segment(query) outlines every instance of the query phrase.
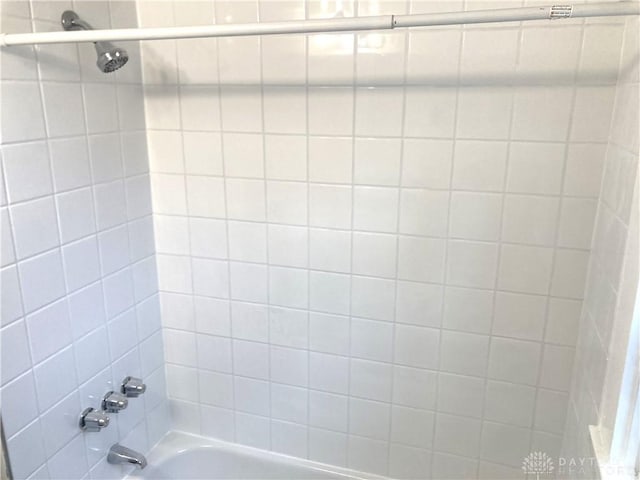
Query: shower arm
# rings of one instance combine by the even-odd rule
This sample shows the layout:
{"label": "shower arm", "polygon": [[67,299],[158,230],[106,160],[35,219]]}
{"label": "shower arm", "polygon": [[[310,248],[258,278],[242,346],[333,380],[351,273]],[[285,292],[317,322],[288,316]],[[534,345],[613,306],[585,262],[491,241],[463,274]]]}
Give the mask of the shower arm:
{"label": "shower arm", "polygon": [[87,22],[83,20],[74,12],[70,10],[66,10],[63,14],[61,18],[61,23],[65,31],[94,31],[93,27]]}
{"label": "shower arm", "polygon": [[[377,16],[273,22],[177,27],[115,29],[111,30],[79,30],[55,32],[0,34],[0,46],[6,47],[20,45],[114,41],[148,40],[215,37],[336,32],[343,31],[388,30],[396,28],[488,23],[594,17],[607,16],[640,15],[640,3],[635,1],[617,1],[601,3],[570,5],[560,5],[445,13]],[[83,22],[84,26],[90,27],[87,23]]]}

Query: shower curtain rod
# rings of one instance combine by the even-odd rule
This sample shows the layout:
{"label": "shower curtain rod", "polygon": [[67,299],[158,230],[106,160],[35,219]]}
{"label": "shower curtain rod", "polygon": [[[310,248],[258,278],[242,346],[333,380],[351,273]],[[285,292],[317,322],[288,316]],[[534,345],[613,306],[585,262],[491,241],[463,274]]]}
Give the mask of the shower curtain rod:
{"label": "shower curtain rod", "polygon": [[626,0],[613,2],[572,5],[560,5],[445,13],[377,16],[239,24],[175,27],[94,30],[9,34],[0,33],[0,46],[69,43],[171,39],[263,35],[334,32],[372,30],[387,30],[397,28],[521,21],[607,16],[640,15],[640,2]]}

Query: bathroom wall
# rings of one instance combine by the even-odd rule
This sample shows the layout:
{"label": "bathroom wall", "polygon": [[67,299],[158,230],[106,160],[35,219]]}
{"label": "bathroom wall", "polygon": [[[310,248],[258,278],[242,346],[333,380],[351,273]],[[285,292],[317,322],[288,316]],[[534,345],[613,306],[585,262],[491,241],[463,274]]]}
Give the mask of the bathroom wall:
{"label": "bathroom wall", "polygon": [[[13,478],[120,478],[124,471],[105,462],[107,449],[118,441],[144,452],[168,429],[159,303],[157,290],[139,50],[136,44],[124,44],[132,57],[124,70],[105,76],[96,68],[92,44],[2,49],[2,80],[1,305],[1,408]],[[134,2],[2,2],[2,32],[58,31],[61,12],[71,7],[96,27],[136,26]],[[79,412],[88,407],[99,408],[104,393],[117,387],[126,374],[143,377],[149,387],[145,396],[132,400],[124,412],[111,415],[111,425],[100,433],[82,433],[78,427]]]}
{"label": "bathroom wall", "polygon": [[[145,42],[142,46],[147,134],[168,388],[174,427],[304,458],[397,477],[490,478],[521,475],[522,459],[533,449],[558,454],[564,425],[587,265],[614,100],[624,21],[617,19],[402,30],[370,33]],[[140,2],[138,12],[141,26],[230,23],[501,7],[507,2],[380,2],[374,1]]]}
{"label": "bathroom wall", "polygon": [[[608,445],[616,416],[623,368],[629,341],[629,330],[638,291],[639,193],[638,183],[639,113],[638,109],[640,52],[638,19],[628,19],[626,26],[614,112],[607,151],[601,195],[599,200],[594,239],[581,322],[570,406],[563,449],[565,456],[590,458],[594,456],[588,426],[600,426],[603,444]],[[576,476],[589,476],[592,471],[567,473]]]}

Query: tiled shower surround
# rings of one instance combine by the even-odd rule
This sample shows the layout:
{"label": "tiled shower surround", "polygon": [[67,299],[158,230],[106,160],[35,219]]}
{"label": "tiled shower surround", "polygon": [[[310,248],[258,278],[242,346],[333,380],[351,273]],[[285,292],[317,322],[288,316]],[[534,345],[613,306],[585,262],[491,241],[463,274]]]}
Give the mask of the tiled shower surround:
{"label": "tiled shower surround", "polygon": [[608,145],[593,245],[576,357],[576,367],[572,381],[570,407],[564,436],[563,449],[565,456],[593,457],[588,425],[596,425],[606,432],[612,432],[616,421],[622,372],[628,349],[630,325],[638,291],[639,246],[640,190],[638,173],[639,127],[639,110],[638,97],[640,74],[639,34],[640,26],[638,19],[627,19],[610,139]]}
{"label": "tiled shower surround", "polygon": [[[398,477],[489,478],[521,476],[521,461],[532,449],[558,455],[565,422],[583,292],[620,59],[624,19],[397,30],[390,33],[335,34],[145,42],[142,47],[146,118],[168,391],[175,428],[336,465]],[[272,2],[138,2],[140,26],[159,26],[247,22],[339,16],[412,13],[523,6],[523,2]]]}
{"label": "tiled shower surround", "polygon": [[[106,464],[107,449],[117,441],[146,453],[169,428],[154,248],[139,50],[135,44],[125,44],[131,56],[127,69],[110,76],[99,73],[92,44],[13,48],[2,52],[2,92],[1,287],[1,392],[2,421],[14,480],[39,479],[120,478],[125,470]],[[1,32],[58,31],[61,12],[72,7],[91,23],[107,28],[136,26],[134,2],[13,2],[1,1]],[[149,388],[143,397],[131,400],[127,409],[111,418],[111,424],[100,433],[82,433],[78,427],[79,414],[87,407],[100,408],[101,398],[127,375],[143,376]]]}
{"label": "tiled shower surround", "polygon": [[[15,478],[121,478],[123,471],[105,463],[106,449],[117,441],[145,453],[170,427],[336,465],[402,478],[521,478],[521,459],[534,449],[557,456],[564,433],[563,456],[590,455],[586,423],[610,424],[611,403],[598,404],[613,315],[606,314],[623,290],[615,258],[637,254],[623,239],[634,232],[629,208],[637,159],[637,40],[627,26],[623,57],[624,18],[400,30],[381,32],[142,42],[117,42],[128,50],[132,60],[113,76],[99,73],[91,44],[2,50],[2,126],[1,265],[2,419]],[[531,6],[531,1],[162,1],[1,2],[2,32],[59,30],[60,12],[71,7],[96,27],[168,26]],[[150,389],[98,435],[77,430],[77,415],[126,375],[142,375]],[[589,279],[573,383],[572,372],[589,259]],[[597,209],[593,257],[590,251]]]}

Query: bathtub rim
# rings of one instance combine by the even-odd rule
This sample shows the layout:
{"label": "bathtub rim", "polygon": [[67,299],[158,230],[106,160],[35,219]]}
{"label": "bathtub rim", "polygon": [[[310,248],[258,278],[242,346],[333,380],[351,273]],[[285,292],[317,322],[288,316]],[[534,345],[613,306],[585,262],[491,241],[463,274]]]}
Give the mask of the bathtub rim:
{"label": "bathtub rim", "polygon": [[[204,448],[218,449],[249,456],[263,460],[270,460],[298,467],[306,468],[352,480],[391,480],[390,478],[376,474],[363,472],[343,467],[335,466],[319,462],[239,444],[201,435],[175,430],[169,430],[150,450],[146,456],[149,467],[153,467],[169,459],[173,456],[197,449]],[[145,471],[136,469],[125,476],[123,480],[144,480]]]}

